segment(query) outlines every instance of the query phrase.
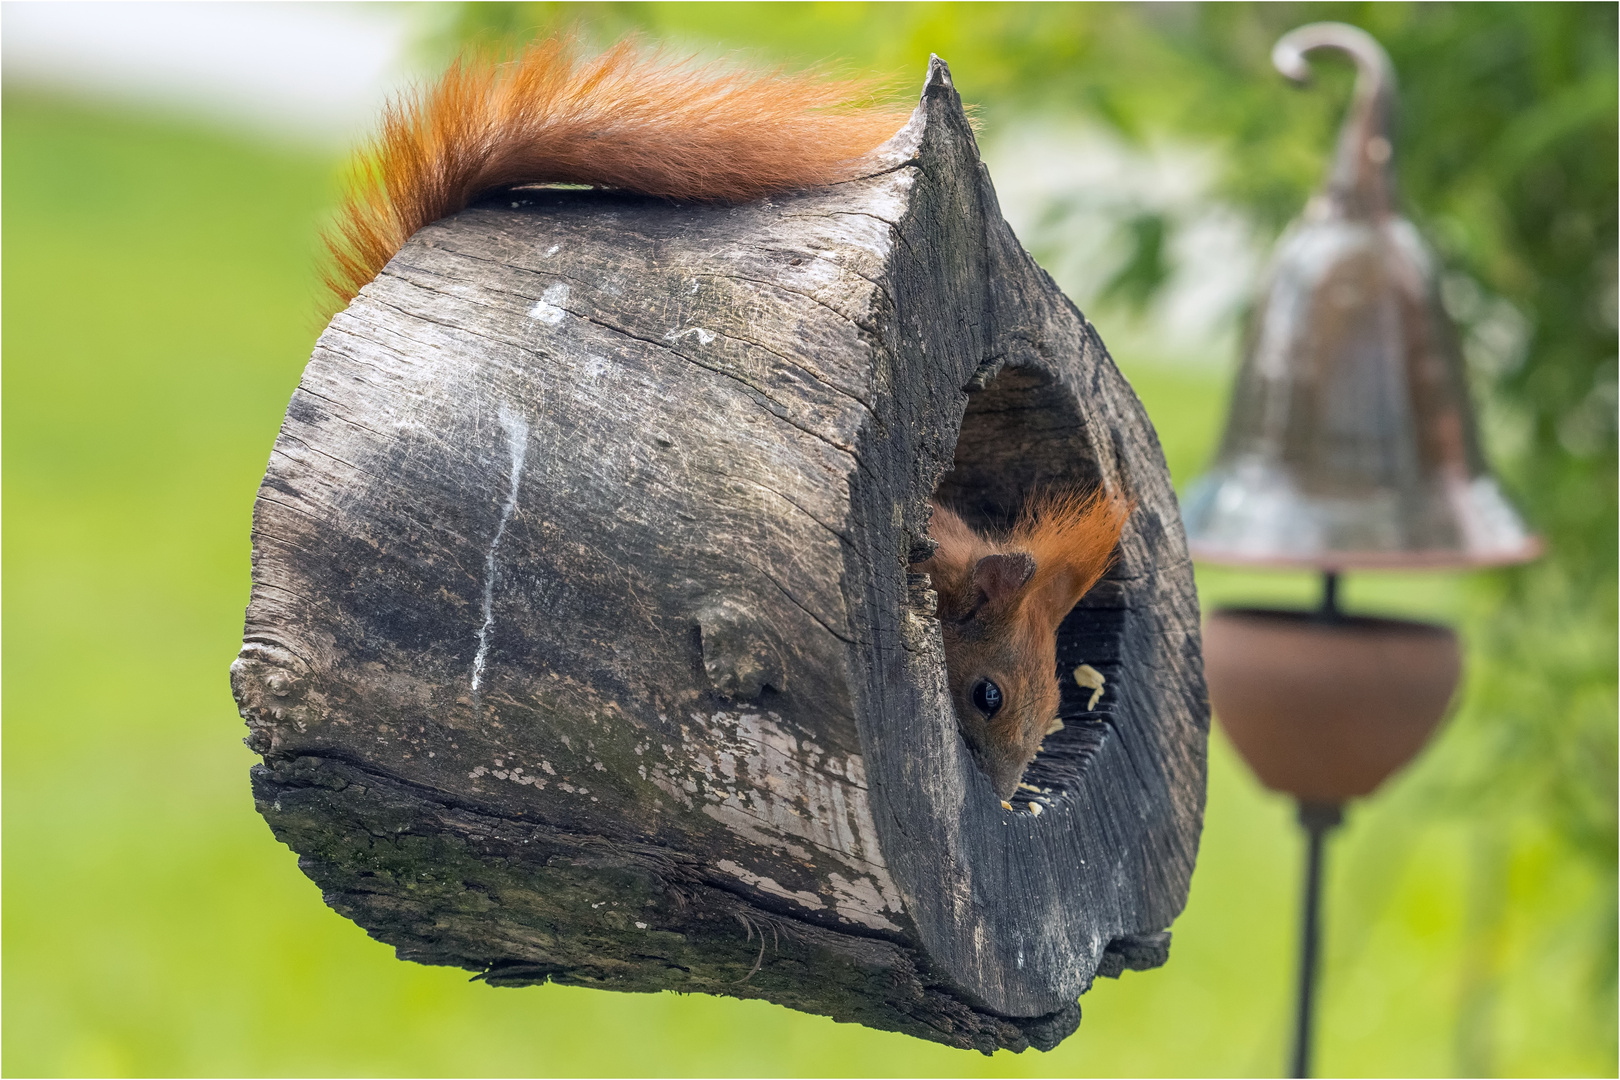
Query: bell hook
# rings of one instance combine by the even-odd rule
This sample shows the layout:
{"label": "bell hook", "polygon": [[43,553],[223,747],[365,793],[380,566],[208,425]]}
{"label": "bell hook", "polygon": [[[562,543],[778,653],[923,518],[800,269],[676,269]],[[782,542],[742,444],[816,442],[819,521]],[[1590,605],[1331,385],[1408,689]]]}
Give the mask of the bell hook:
{"label": "bell hook", "polygon": [[1338,146],[1327,181],[1326,197],[1347,211],[1352,205],[1364,216],[1383,214],[1394,210],[1393,185],[1389,164],[1393,155],[1392,115],[1396,83],[1394,70],[1385,51],[1370,34],[1346,24],[1328,22],[1302,26],[1278,39],[1271,56],[1275,68],[1296,84],[1308,84],[1311,71],[1306,55],[1319,49],[1337,49],[1349,55],[1358,68],[1353,100],[1340,134]]}

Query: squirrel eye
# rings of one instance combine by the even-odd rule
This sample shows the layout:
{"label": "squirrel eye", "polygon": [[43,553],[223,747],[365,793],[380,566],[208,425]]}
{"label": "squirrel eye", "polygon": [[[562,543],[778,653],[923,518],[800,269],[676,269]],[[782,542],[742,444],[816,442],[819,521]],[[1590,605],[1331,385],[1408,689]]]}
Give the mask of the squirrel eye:
{"label": "squirrel eye", "polygon": [[1000,708],[1003,701],[1003,695],[1000,687],[993,681],[986,679],[981,679],[974,687],[972,693],[972,699],[975,706],[988,718],[993,717]]}

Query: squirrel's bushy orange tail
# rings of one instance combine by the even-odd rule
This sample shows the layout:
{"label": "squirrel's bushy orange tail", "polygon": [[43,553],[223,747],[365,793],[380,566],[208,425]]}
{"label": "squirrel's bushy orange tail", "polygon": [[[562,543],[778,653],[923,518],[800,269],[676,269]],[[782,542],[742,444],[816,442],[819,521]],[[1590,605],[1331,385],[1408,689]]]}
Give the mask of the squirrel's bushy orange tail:
{"label": "squirrel's bushy orange tail", "polygon": [[388,105],[377,138],[359,157],[338,222],[324,237],[333,262],[326,283],[343,304],[372,279],[417,229],[463,208],[484,192],[524,183],[576,183],[613,187],[676,200],[741,202],[778,192],[832,183],[856,175],[862,158],[906,123],[907,111],[873,101],[871,84],[806,74],[730,70],[680,59],[628,40],[585,60],[568,38],[552,38],[529,45],[511,62],[464,57],[436,83]]}
{"label": "squirrel's bushy orange tail", "polygon": [[1105,573],[1113,561],[1124,526],[1134,506],[1133,501],[1100,487],[1083,494],[1071,491],[1049,493],[1029,501],[1005,543],[1010,547],[1028,551],[1034,558],[1036,569],[1030,584],[1029,596],[1044,607],[1054,628]]}

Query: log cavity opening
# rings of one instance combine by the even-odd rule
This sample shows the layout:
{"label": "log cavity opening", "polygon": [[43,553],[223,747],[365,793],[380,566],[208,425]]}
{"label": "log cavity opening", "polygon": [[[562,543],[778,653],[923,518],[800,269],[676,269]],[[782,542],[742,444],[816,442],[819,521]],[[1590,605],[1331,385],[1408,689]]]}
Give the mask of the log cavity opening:
{"label": "log cavity opening", "polygon": [[[1039,369],[1006,367],[980,390],[971,391],[955,448],[953,467],[937,487],[935,498],[956,510],[972,527],[992,533],[1009,528],[1028,497],[1048,488],[1092,489],[1102,481],[1075,394]],[[1035,802],[1050,806],[1072,793],[1113,731],[1111,716],[1121,699],[1120,660],[1126,613],[1110,580],[1118,570],[1111,570],[1065,619],[1056,635],[1062,730],[1046,736],[1040,753],[1027,769],[1013,805]],[[1082,663],[1104,677],[1103,691],[1092,706],[1094,691],[1077,683],[1074,672]]]}

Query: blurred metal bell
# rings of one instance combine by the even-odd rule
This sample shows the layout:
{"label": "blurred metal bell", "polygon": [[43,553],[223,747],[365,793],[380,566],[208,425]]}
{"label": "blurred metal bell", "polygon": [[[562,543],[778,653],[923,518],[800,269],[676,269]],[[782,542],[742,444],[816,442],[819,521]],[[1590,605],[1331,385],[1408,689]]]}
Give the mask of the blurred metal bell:
{"label": "blurred metal bell", "polygon": [[1302,27],[1277,42],[1272,61],[1288,77],[1302,83],[1309,75],[1305,54],[1328,47],[1348,53],[1358,67],[1355,95],[1326,184],[1280,239],[1257,310],[1216,465],[1189,490],[1183,515],[1193,556],[1217,562],[1342,568],[1492,565],[1533,559],[1540,547],[1489,472],[1480,452],[1455,333],[1439,301],[1436,261],[1412,224],[1395,210],[1390,129],[1395,77],[1388,56],[1372,36],[1348,25],[1325,23]]}

